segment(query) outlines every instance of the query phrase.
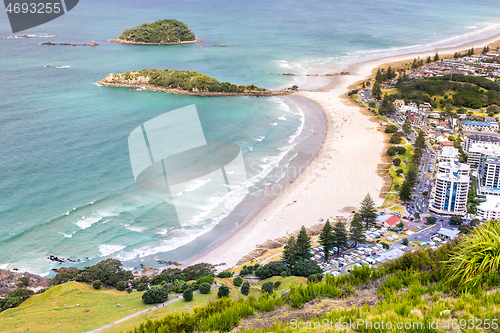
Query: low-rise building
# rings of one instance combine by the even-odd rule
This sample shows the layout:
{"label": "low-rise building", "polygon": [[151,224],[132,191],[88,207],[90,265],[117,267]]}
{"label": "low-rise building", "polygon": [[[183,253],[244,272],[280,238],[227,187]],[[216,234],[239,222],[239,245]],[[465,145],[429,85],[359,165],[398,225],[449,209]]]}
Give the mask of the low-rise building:
{"label": "low-rise building", "polygon": [[459,156],[459,151],[457,148],[451,147],[443,147],[439,153],[438,155],[438,159],[440,162],[444,162],[446,161],[450,162],[454,160],[457,160]]}
{"label": "low-rise building", "polygon": [[486,195],[486,201],[483,202],[477,206],[477,214],[482,220],[499,219],[500,217],[500,196],[488,195]]}
{"label": "low-rise building", "polygon": [[380,226],[388,228],[395,228],[395,226],[401,222],[401,218],[395,215],[381,215],[377,217],[376,221]]}
{"label": "low-rise building", "polygon": [[460,233],[460,231],[454,229],[444,228],[440,228],[437,233],[439,236],[448,240],[452,240],[456,238]]}
{"label": "low-rise building", "polygon": [[464,132],[464,136],[466,137],[465,143],[465,147],[464,148],[467,153],[469,152],[471,146],[476,143],[488,143],[496,145],[500,145],[500,139],[498,135],[498,133],[474,133],[466,136]]}
{"label": "low-rise building", "polygon": [[499,128],[499,126],[497,122],[484,122],[478,121],[464,120],[462,123],[462,130],[465,131],[471,131],[492,132],[498,132]]}

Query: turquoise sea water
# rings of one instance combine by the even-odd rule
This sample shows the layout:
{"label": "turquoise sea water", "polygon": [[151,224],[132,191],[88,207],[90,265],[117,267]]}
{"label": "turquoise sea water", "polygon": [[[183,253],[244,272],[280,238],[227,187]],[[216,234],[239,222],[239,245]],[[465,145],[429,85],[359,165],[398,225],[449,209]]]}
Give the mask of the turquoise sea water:
{"label": "turquoise sea water", "polygon": [[[412,1],[402,0],[380,1],[245,1],[150,1],[146,2],[84,0],[65,16],[46,24],[21,33],[36,34],[36,38],[0,39],[0,267],[24,269],[46,275],[55,264],[45,259],[49,254],[82,261],[79,265],[89,264],[108,256],[123,259],[131,268],[144,257],[154,255],[165,260],[183,260],[202,250],[211,241],[198,242],[192,240],[211,229],[234,209],[247,193],[239,192],[220,200],[202,198],[192,201],[193,220],[190,226],[180,227],[170,201],[164,194],[141,189],[134,184],[128,153],[127,138],[131,131],[145,121],[179,107],[196,104],[208,141],[232,141],[240,146],[246,163],[251,194],[275,181],[268,173],[276,163],[287,164],[293,152],[282,159],[297,143],[297,135],[302,130],[303,113],[290,99],[278,97],[266,98],[239,97],[205,98],[97,86],[95,82],[111,73],[145,68],[195,70],[224,81],[274,88],[304,84],[304,77],[277,76],[271,73],[292,72],[296,73],[321,72],[366,57],[373,57],[383,53],[426,48],[435,43],[453,43],[460,39],[473,38],[480,31],[499,32],[500,6],[497,1]],[[203,43],[171,46],[135,46],[106,43],[107,39],[117,37],[123,29],[161,18],[175,18],[188,24]],[[97,47],[40,46],[45,41],[79,43],[88,43],[91,39],[104,45]],[[0,37],[11,36],[6,16],[3,11],[0,15]],[[243,210],[227,223],[227,231],[245,216]],[[213,47],[222,43],[229,47]]]}

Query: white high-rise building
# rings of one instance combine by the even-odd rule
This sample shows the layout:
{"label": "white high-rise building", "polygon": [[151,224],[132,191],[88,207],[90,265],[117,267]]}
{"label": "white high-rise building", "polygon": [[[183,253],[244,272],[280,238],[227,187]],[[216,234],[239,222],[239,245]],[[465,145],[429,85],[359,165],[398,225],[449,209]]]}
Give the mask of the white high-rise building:
{"label": "white high-rise building", "polygon": [[480,163],[482,156],[500,156],[500,146],[492,143],[473,143],[470,147],[468,153],[467,159],[467,163],[474,169],[478,167]]}
{"label": "white high-rise building", "polygon": [[478,172],[478,181],[477,194],[482,195],[500,195],[500,155],[486,156],[482,155],[479,165]]}
{"label": "white high-rise building", "polygon": [[438,166],[438,172],[436,176],[435,186],[432,188],[431,199],[429,205],[429,209],[434,212],[441,214],[454,215],[465,215],[467,211],[467,198],[469,187],[469,175],[470,167],[466,164],[460,163],[456,160],[452,161],[439,162]]}
{"label": "white high-rise building", "polygon": [[466,137],[465,144],[465,152],[467,152],[468,153],[473,144],[478,143],[488,143],[496,145],[500,145],[500,139],[498,133],[482,133],[478,134],[473,134]]}

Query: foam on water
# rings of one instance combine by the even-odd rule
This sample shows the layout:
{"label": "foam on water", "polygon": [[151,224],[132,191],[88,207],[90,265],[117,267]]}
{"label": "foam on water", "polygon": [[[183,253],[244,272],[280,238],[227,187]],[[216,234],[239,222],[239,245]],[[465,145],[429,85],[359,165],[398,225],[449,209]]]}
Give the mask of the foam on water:
{"label": "foam on water", "polygon": [[126,246],[122,245],[118,245],[102,244],[103,245],[99,245],[99,250],[101,257],[105,257],[110,255],[116,252],[123,250]]}

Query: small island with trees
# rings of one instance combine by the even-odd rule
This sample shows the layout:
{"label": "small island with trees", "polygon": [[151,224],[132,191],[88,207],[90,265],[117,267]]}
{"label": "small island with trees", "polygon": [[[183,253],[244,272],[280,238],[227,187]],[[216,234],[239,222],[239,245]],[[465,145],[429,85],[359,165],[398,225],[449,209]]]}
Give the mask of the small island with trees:
{"label": "small island with trees", "polygon": [[112,73],[97,83],[102,86],[126,87],[186,95],[213,96],[233,96],[237,95],[256,96],[268,96],[285,95],[291,93],[293,89],[289,89],[274,91],[268,90],[251,85],[242,85],[232,84],[228,82],[221,82],[214,78],[195,71],[164,70],[148,69],[143,69],[138,72],[128,72],[117,74]]}
{"label": "small island with trees", "polygon": [[146,23],[135,27],[131,29],[125,29],[120,36],[115,39],[110,40],[110,42],[115,42],[129,44],[152,45],[159,45],[180,44],[201,42],[201,40],[196,40],[195,35],[188,26],[184,23],[174,19],[165,19],[163,20],[159,20],[150,24]]}

